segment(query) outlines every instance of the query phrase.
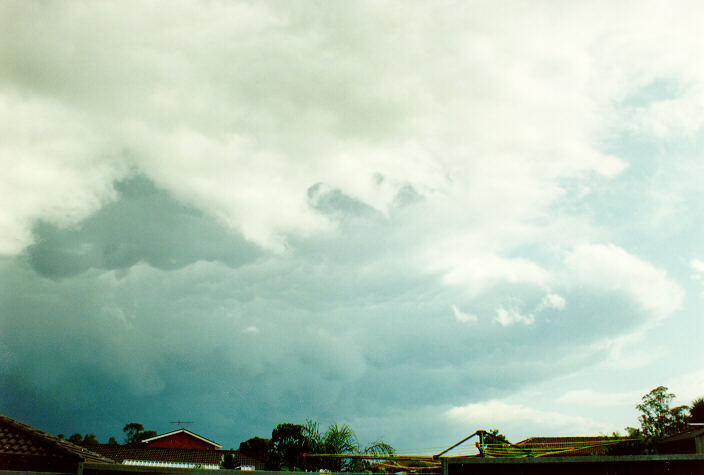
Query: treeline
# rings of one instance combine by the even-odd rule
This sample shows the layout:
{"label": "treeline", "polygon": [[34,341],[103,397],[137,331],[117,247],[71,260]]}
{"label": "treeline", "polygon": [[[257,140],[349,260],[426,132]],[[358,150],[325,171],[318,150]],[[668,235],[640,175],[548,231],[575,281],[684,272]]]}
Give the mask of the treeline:
{"label": "treeline", "polygon": [[[125,433],[124,440],[124,444],[129,444],[141,442],[143,440],[156,436],[158,432],[151,430],[145,430],[142,424],[134,422],[124,425],[123,432]],[[68,437],[67,441],[81,445],[90,445],[101,444],[93,433],[82,435],[79,433],[75,433]],[[119,442],[114,437],[110,437],[106,444],[113,445],[119,445]],[[58,434],[57,437],[64,439],[66,435],[62,434]]]}
{"label": "treeline", "polygon": [[[704,423],[704,398],[695,399],[690,405],[683,405],[671,407],[671,402],[676,397],[665,385],[655,388],[641,398],[641,403],[635,406],[640,414],[638,418],[641,427],[625,427],[628,441],[613,446],[609,452],[613,455],[642,454],[654,454],[658,452],[658,444],[665,438],[685,431],[690,423]],[[611,435],[620,438],[620,433],[616,432]]]}

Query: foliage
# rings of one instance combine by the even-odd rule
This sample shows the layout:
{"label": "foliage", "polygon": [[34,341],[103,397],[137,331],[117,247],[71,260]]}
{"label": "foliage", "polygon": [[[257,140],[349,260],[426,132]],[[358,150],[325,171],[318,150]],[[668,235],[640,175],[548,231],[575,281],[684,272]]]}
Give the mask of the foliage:
{"label": "foliage", "polygon": [[[69,437],[68,441],[80,445],[93,445],[101,443],[96,439],[95,434],[86,434],[82,437],[80,433],[74,433]],[[61,438],[63,438],[63,434],[60,434]]]}
{"label": "foliage", "polygon": [[486,433],[486,437],[485,442],[491,444],[495,444],[510,445],[510,443],[506,436],[500,433],[498,429],[492,429]]}
{"label": "foliage", "polygon": [[678,406],[670,409],[670,403],[675,396],[674,394],[668,392],[668,388],[664,386],[659,386],[642,397],[642,402],[635,407],[640,411],[639,421],[641,426],[640,431],[643,437],[647,439],[660,439],[677,433],[686,428],[687,406]]}
{"label": "foliage", "polygon": [[115,438],[111,436],[108,441],[107,443],[110,445],[119,445],[119,444]]}
{"label": "foliage", "polygon": [[267,464],[271,470],[290,470],[303,467],[304,463],[302,456],[303,453],[310,452],[310,440],[305,434],[305,427],[299,424],[286,423],[279,424],[272,432],[272,436],[267,456]]}
{"label": "foliage", "polygon": [[151,430],[145,431],[143,425],[135,422],[132,422],[125,425],[122,432],[125,432],[125,444],[131,444],[141,442],[142,440],[147,439],[153,437],[157,435],[156,431]]}
{"label": "foliage", "polygon": [[689,414],[688,423],[704,423],[704,398],[699,397],[692,402],[689,409]]}
{"label": "foliage", "polygon": [[[698,422],[704,422],[704,398],[695,399],[690,406],[683,405],[671,408],[670,403],[676,397],[664,386],[659,386],[642,397],[641,403],[636,406],[640,414],[639,418],[640,428],[626,427],[628,441],[622,442],[609,448],[609,455],[657,454],[657,443],[663,438],[680,433],[687,429],[687,423]],[[619,436],[615,432],[613,436]]]}
{"label": "foliage", "polygon": [[321,432],[318,423],[309,419],[304,425],[288,424],[280,424],[274,429],[269,447],[267,462],[270,469],[281,470],[291,470],[300,469],[308,471],[326,470],[335,471],[350,471],[361,472],[369,469],[371,464],[368,460],[338,458],[301,456],[301,454],[367,454],[378,455],[382,458],[394,454],[394,448],[382,441],[374,441],[365,447],[361,447],[357,437],[349,426],[345,424],[339,425],[335,423],[329,425],[325,432]]}
{"label": "foliage", "polygon": [[237,466],[237,461],[235,453],[232,451],[222,455],[219,466],[222,469],[229,469],[234,470]]}
{"label": "foliage", "polygon": [[240,443],[239,450],[242,453],[254,458],[264,461],[267,459],[267,454],[270,444],[270,439],[267,439],[258,437],[254,437]]}

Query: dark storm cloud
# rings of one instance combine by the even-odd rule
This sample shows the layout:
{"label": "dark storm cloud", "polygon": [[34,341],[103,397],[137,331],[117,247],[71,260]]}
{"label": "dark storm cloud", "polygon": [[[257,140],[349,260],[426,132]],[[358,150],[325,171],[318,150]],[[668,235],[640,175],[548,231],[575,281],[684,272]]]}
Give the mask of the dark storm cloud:
{"label": "dark storm cloud", "polygon": [[241,235],[230,231],[210,217],[195,209],[182,205],[165,191],[158,189],[144,176],[136,176],[114,184],[119,198],[114,202],[108,204],[76,226],[64,228],[48,223],[38,223],[34,229],[35,243],[27,248],[26,252],[33,268],[42,275],[59,278],[75,275],[91,268],[108,270],[129,268],[141,260],[158,269],[179,269],[199,260],[218,261],[230,266],[238,266],[250,262],[262,254],[259,247],[246,241]]}
{"label": "dark storm cloud", "polygon": [[[46,255],[55,256],[54,269],[72,269],[51,274],[62,279],[47,279],[22,257],[5,261],[0,272],[0,347],[7,356],[3,368],[4,380],[13,384],[3,388],[6,411],[30,422],[42,418],[42,426],[56,432],[91,431],[106,436],[118,434],[122,424],[134,419],[159,430],[169,430],[168,421],[185,415],[196,419],[214,439],[233,445],[255,434],[266,435],[278,422],[314,417],[324,421],[381,418],[392,409],[408,413],[501,396],[530,382],[552,378],[604,358],[590,346],[603,340],[605,328],[611,336],[627,333],[642,323],[641,308],[619,292],[608,298],[596,290],[581,297],[568,288],[555,288],[565,296],[569,312],[541,307],[543,288],[529,285],[499,285],[478,301],[467,297],[464,290],[447,286],[435,275],[414,273],[403,257],[403,234],[394,232],[403,222],[403,215],[382,220],[361,218],[355,206],[337,206],[335,213],[351,213],[338,232],[294,246],[284,255],[264,255],[243,265],[227,252],[235,241],[230,234],[214,232],[213,223],[183,207],[142,179],[120,185],[122,198],[71,230],[58,231],[38,244]],[[134,252],[128,259],[110,260],[114,269],[94,257],[80,268],[67,250],[67,235],[93,249],[110,249],[118,232]],[[149,232],[152,220],[173,224],[174,216],[187,225],[209,225],[209,239],[222,238],[206,248],[188,246],[182,226],[163,226],[165,233]],[[534,316],[534,324],[498,325],[495,310],[503,305]],[[157,266],[168,253],[156,252],[166,235],[185,245],[170,251],[184,266]],[[478,322],[458,322],[449,307],[454,304],[478,316]],[[136,246],[116,222],[142,231]],[[332,203],[349,203],[334,192]]]}

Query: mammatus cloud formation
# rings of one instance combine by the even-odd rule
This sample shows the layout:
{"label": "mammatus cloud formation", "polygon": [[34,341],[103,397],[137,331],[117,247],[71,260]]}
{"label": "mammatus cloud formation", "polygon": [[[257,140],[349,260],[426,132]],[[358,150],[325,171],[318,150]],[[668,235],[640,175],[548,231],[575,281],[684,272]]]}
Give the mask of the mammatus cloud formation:
{"label": "mammatus cloud formation", "polygon": [[[603,416],[561,413],[501,399],[601,365],[614,368],[644,349],[652,329],[672,319],[693,325],[684,278],[702,269],[694,220],[682,220],[682,204],[698,196],[696,157],[702,126],[704,64],[691,63],[702,40],[695,32],[702,15],[697,8],[642,7],[625,2],[610,6],[468,3],[433,8],[414,2],[311,4],[180,1],[148,4],[5,2],[0,7],[0,157],[5,171],[0,176],[0,363],[2,411],[55,432],[81,431],[114,436],[129,419],[165,431],[173,417],[195,418],[204,434],[233,446],[286,420],[352,421],[371,439],[385,434],[397,445],[450,443],[457,431],[520,420],[513,433],[614,429]],[[591,388],[563,386],[562,400],[573,404]],[[616,394],[650,389],[636,383]],[[613,368],[612,381],[624,380]]]}

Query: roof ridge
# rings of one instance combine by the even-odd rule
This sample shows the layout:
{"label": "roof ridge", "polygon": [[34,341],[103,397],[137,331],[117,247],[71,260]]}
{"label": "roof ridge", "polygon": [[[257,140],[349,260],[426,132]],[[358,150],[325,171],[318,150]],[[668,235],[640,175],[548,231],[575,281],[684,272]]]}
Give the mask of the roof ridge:
{"label": "roof ridge", "polygon": [[100,454],[44,431],[28,425],[4,415],[0,413],[0,422],[4,422],[39,444],[51,447],[58,450],[64,454],[70,456],[89,457],[103,459],[107,462],[112,463],[115,461]]}
{"label": "roof ridge", "polygon": [[186,433],[192,436],[212,445],[219,448],[223,447],[216,442],[206,438],[189,430],[184,428],[180,428],[166,433],[160,434],[150,438],[141,440],[141,443],[144,443],[162,438],[171,435],[179,433]]}

